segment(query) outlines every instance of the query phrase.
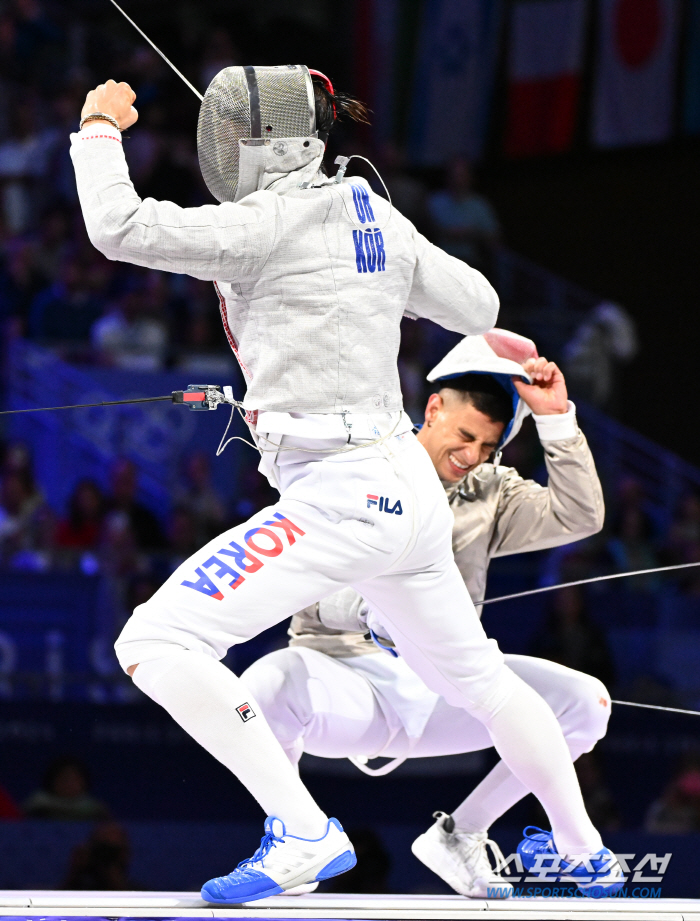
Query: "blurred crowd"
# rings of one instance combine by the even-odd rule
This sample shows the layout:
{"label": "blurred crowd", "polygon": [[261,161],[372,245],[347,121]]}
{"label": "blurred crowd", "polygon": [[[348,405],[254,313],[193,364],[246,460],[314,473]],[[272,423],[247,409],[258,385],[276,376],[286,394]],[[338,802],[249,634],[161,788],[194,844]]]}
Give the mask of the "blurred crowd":
{"label": "blurred crowd", "polygon": [[[199,171],[194,138],[198,103],[157,56],[108,7],[100,12],[77,0],[0,0],[0,328],[4,339],[23,336],[72,363],[136,371],[180,370],[198,378],[230,379],[234,363],[220,323],[218,301],[211,283],[109,262],[90,245],[84,229],[69,154],[69,134],[76,129],[85,93],[108,75],[129,81],[137,93],[140,119],[123,146],[138,193],[193,207],[212,202]],[[112,608],[112,632],[116,634],[134,606],[146,601],[176,566],[206,541],[277,498],[251,463],[241,466],[233,496],[222,496],[213,484],[208,456],[196,452],[184,458],[170,509],[153,509],[141,500],[138,469],[129,458],[115,457],[104,483],[77,476],[65,508],[51,508],[34,476],[30,445],[0,439],[0,570],[15,572],[80,572],[103,579]],[[640,482],[630,477],[607,485],[608,516],[604,532],[586,543],[539,556],[540,581],[551,584],[596,575],[700,560],[700,493],[689,492],[681,498],[670,521],[660,518]],[[352,137],[353,150],[366,153],[377,165],[395,206],[438,246],[473,265],[497,283],[496,261],[503,234],[496,210],[475,188],[472,166],[464,157],[455,157],[440,176],[422,176],[407,166],[402,149],[388,142],[379,150],[364,148],[365,136]],[[0,817],[88,818],[100,822],[91,838],[74,853],[66,885],[70,888],[135,888],[129,876],[129,845],[124,830],[110,820],[109,809],[91,794],[87,769],[69,757],[49,766],[43,786],[19,807],[0,787]],[[620,305],[603,302],[577,325],[560,355],[572,391],[597,407],[616,412],[620,371],[639,351],[634,321]],[[529,652],[593,674],[612,687],[618,679],[605,625],[589,611],[590,594],[574,588],[552,593]],[[193,0],[182,0],[169,32],[168,50],[201,90],[221,68],[243,61],[228,27],[209,19]],[[414,421],[421,421],[426,397],[426,373],[459,338],[427,322],[404,321],[399,365],[405,406]],[[700,831],[700,761],[688,757],[649,811],[645,822],[649,831]],[[616,829],[621,822],[596,754],[581,757],[577,767],[588,808],[600,828]],[[542,456],[533,426],[526,427],[504,457],[526,475],[542,479]],[[653,575],[624,580],[618,592],[635,604],[658,591],[661,581]],[[269,60],[294,24],[266,24],[267,41],[252,58]],[[295,33],[299,47],[329,48],[315,24]],[[691,570],[677,585],[687,597],[700,597],[700,570]],[[329,147],[329,163],[350,133],[346,125]],[[366,173],[378,193],[382,184]]]}

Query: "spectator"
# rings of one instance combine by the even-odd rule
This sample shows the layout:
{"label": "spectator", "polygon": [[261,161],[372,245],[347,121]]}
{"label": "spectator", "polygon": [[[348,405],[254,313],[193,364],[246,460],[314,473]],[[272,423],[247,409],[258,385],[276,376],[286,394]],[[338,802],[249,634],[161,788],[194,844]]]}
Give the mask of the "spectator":
{"label": "spectator", "polygon": [[670,527],[664,547],[664,560],[670,564],[689,562],[691,558],[696,558],[700,547],[700,495],[696,492],[689,492],[682,498]]}
{"label": "spectator", "polygon": [[2,212],[5,226],[11,234],[20,234],[28,230],[33,222],[39,202],[39,181],[47,172],[50,152],[54,139],[52,132],[37,130],[38,118],[37,111],[25,91],[14,105],[11,112],[10,137],[0,143],[0,180],[2,184]]}
{"label": "spectator", "polygon": [[223,68],[239,64],[240,57],[234,45],[228,32],[222,28],[215,28],[210,32],[207,45],[204,51],[200,74],[202,88],[208,87],[212,80]]}
{"label": "spectator", "polygon": [[131,849],[128,835],[125,829],[115,822],[105,822],[92,831],[86,843],[78,846],[72,852],[69,871],[63,887],[67,890],[90,891],[132,891],[139,888],[129,877],[129,868],[131,860]]}
{"label": "spectator", "polygon": [[[670,528],[664,545],[661,551],[662,562],[669,565],[700,562],[700,495],[694,491],[683,497]],[[679,574],[678,583],[684,592],[694,597],[700,596],[700,570],[693,568]]]}
{"label": "spectator", "polygon": [[572,339],[565,347],[564,370],[572,392],[598,407],[608,409],[614,412],[616,408],[618,367],[632,361],[638,353],[638,339],[634,320],[624,308],[612,302],[603,302],[594,309],[587,320],[578,327]]}
{"label": "spectator", "polygon": [[33,266],[37,274],[43,281],[45,285],[50,285],[55,278],[59,277],[63,265],[70,257],[70,215],[64,207],[53,207],[45,212],[42,218],[38,239],[33,248]]}
{"label": "spectator", "polygon": [[5,787],[0,784],[0,821],[7,821],[16,820],[22,818],[22,813]]}
{"label": "spectator", "polygon": [[89,289],[86,263],[76,252],[67,257],[61,266],[58,280],[38,294],[31,305],[29,321],[29,333],[32,338],[48,344],[77,343],[89,344],[92,326],[102,314],[103,302]]}
{"label": "spectator", "polygon": [[648,833],[662,834],[687,834],[700,832],[700,760],[696,754],[685,759],[671,782],[660,797],[649,806],[644,825],[645,829]]}
{"label": "spectator", "polygon": [[[30,554],[43,548],[43,538],[42,526],[45,510],[42,504],[37,504],[28,490],[25,482],[18,473],[10,472],[4,474],[0,480],[0,556],[11,565],[16,559],[18,554]],[[40,564],[30,568],[46,568]]]}
{"label": "spectator", "polygon": [[48,767],[41,788],[30,795],[24,806],[25,814],[30,817],[47,819],[91,821],[107,819],[109,812],[107,806],[91,794],[87,768],[81,760],[72,756],[65,756],[54,759]]}
{"label": "spectator", "polygon": [[133,371],[157,371],[163,369],[168,345],[168,332],[162,316],[165,282],[160,273],[148,273],[131,278],[127,290],[107,313],[93,324],[92,331],[92,341],[99,358],[104,364]]}
{"label": "spectator", "polygon": [[614,666],[608,643],[602,631],[591,619],[586,608],[583,593],[579,587],[565,587],[555,592],[544,628],[536,638],[532,648],[532,655],[547,659],[594,676],[608,686],[614,684]]}
{"label": "spectator", "polygon": [[603,778],[599,760],[595,751],[581,754],[575,765],[587,813],[595,826],[602,831],[614,831],[619,830],[621,824],[620,815],[611,793]]}
{"label": "spectator", "polygon": [[[401,214],[411,221],[420,232],[425,234],[430,232],[427,205],[427,197],[425,185],[406,172],[405,154],[400,148],[390,141],[382,148],[380,158],[380,172],[388,190],[393,204]],[[381,183],[373,181],[372,185],[378,193],[384,195]]]}
{"label": "spectator", "polygon": [[171,513],[168,530],[168,537],[169,549],[174,557],[174,567],[185,561],[191,554],[211,538],[199,539],[198,521],[190,509],[176,506]]}
{"label": "spectator", "polygon": [[[636,477],[627,476],[617,486],[617,507],[613,520],[610,537],[606,545],[607,554],[612,561],[614,570],[621,572],[627,572],[659,566],[659,561],[654,548],[654,525],[646,509],[646,499],[642,484]],[[631,578],[624,581],[623,591],[652,591],[659,586],[658,576],[651,575]]]}
{"label": "spectator", "polygon": [[[660,564],[655,554],[652,539],[652,529],[649,521],[640,508],[630,506],[622,508],[613,527],[613,536],[607,541],[607,550],[613,562],[615,570],[619,572],[629,572],[656,567]],[[652,575],[639,576],[624,580],[624,591],[654,591],[659,585],[659,577]]]}
{"label": "spectator", "polygon": [[226,510],[224,502],[211,481],[211,467],[209,458],[205,452],[197,451],[187,457],[184,466],[185,481],[177,496],[177,505],[190,513],[194,527],[196,544],[201,546],[224,530],[226,522]]}
{"label": "spectator", "polygon": [[500,225],[494,210],[485,198],[473,192],[471,166],[464,157],[455,157],[448,166],[447,188],[431,195],[428,201],[428,210],[436,244],[449,253],[487,274],[491,271],[493,251],[500,238]]}
{"label": "spectator", "polygon": [[229,380],[235,371],[230,348],[222,350],[221,322],[210,312],[198,311],[192,313],[187,322],[185,344],[181,356],[177,364],[177,370],[189,375],[201,378]]}
{"label": "spectator", "polygon": [[109,518],[113,520],[117,516],[122,516],[130,531],[138,548],[144,550],[159,550],[164,548],[165,541],[160,524],[153,513],[137,500],[138,478],[137,468],[130,460],[123,458],[115,463],[112,469],[111,495],[108,501]]}
{"label": "spectator", "polygon": [[56,532],[56,545],[62,548],[82,550],[92,549],[98,546],[104,513],[104,497],[98,485],[91,479],[82,479],[77,483],[69,500],[68,516],[59,521]]}

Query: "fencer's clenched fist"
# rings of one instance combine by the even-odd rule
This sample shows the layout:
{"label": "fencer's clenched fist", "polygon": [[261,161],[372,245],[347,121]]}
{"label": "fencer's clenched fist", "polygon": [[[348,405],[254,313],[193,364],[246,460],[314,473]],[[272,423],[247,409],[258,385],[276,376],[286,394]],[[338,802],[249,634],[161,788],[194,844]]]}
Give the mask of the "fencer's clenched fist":
{"label": "fencer's clenched fist", "polygon": [[124,82],[117,83],[111,79],[88,93],[81,114],[81,119],[92,113],[100,112],[111,116],[116,119],[122,131],[128,128],[136,122],[139,116],[133,105],[136,95],[128,84]]}
{"label": "fencer's clenched fist", "polygon": [[523,363],[523,367],[531,376],[533,383],[528,384],[517,378],[513,378],[513,382],[520,396],[533,412],[538,415],[564,413],[568,411],[568,401],[567,390],[563,374],[556,364],[547,360],[543,357],[529,359]]}

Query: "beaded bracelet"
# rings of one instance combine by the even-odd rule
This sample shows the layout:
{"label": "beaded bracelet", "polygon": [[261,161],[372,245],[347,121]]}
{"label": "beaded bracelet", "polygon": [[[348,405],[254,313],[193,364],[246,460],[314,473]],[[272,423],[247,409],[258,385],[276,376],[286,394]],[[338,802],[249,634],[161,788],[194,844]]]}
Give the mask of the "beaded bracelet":
{"label": "beaded bracelet", "polygon": [[86,122],[93,120],[101,119],[107,121],[114,126],[115,129],[120,130],[119,124],[115,118],[104,113],[98,112],[91,113],[82,118],[79,125],[79,130],[81,130]]}

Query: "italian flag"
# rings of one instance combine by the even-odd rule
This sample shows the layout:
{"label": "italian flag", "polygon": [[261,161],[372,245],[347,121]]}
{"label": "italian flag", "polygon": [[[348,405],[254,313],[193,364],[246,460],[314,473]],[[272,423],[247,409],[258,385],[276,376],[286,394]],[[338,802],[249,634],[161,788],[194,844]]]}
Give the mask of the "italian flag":
{"label": "italian flag", "polygon": [[570,147],[575,129],[587,19],[587,0],[517,0],[512,9],[508,55],[507,119],[504,145],[505,153],[512,157],[559,153]]}

